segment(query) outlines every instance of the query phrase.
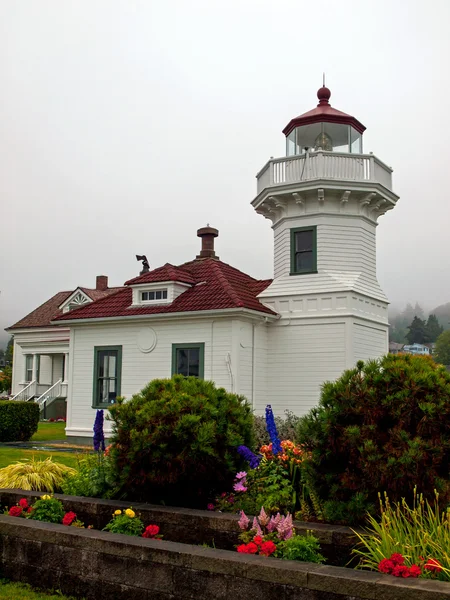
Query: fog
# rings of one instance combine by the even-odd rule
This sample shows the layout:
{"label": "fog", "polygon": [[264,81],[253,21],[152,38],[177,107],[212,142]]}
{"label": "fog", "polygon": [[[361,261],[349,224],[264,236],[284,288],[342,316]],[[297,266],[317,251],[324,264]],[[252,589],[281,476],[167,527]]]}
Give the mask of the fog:
{"label": "fog", "polygon": [[[272,277],[273,250],[271,225],[249,205],[256,194],[255,175],[270,157],[285,154],[283,129],[291,118],[314,107],[324,71],[334,107],[353,115],[367,126],[363,147],[394,168],[394,191],[401,197],[395,209],[381,217],[377,231],[378,278],[391,303],[419,302],[427,309],[450,300],[449,222],[450,202],[448,198],[450,119],[446,114],[450,88],[450,38],[448,34],[450,7],[448,0],[335,1],[197,0],[0,0],[0,330],[14,323],[58,291],[95,286],[95,275],[108,274],[111,285],[120,285],[140,271],[134,254],[147,254],[152,269],[166,262],[178,264],[194,258],[200,246],[195,230],[209,223],[221,231],[216,246],[221,259],[258,278]],[[0,331],[0,346],[9,336]]]}

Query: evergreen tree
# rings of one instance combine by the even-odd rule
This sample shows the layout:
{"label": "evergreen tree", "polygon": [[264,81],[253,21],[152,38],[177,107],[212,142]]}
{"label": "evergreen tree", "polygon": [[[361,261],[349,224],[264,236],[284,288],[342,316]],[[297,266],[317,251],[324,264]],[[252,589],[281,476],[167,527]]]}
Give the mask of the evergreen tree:
{"label": "evergreen tree", "polygon": [[425,321],[417,316],[415,316],[412,322],[408,328],[409,330],[406,336],[409,344],[419,343],[421,344],[429,342],[429,340]]}
{"label": "evergreen tree", "polygon": [[8,364],[11,364],[13,360],[13,357],[14,339],[12,335],[10,339],[8,342],[7,347],[5,353],[5,359]]}
{"label": "evergreen tree", "polygon": [[441,333],[436,342],[436,347],[434,357],[437,362],[442,364],[446,366],[450,365],[450,329]]}
{"label": "evergreen tree", "polygon": [[430,314],[427,321],[426,326],[427,335],[430,342],[435,342],[442,333],[444,329],[440,324],[435,314]]}

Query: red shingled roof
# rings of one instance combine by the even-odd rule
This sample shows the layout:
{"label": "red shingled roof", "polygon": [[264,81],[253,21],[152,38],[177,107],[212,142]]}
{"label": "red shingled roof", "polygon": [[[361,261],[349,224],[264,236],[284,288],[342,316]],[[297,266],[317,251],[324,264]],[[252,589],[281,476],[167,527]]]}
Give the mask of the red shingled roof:
{"label": "red shingled roof", "polygon": [[[132,300],[132,289],[128,287],[122,288],[112,295],[57,317],[55,321],[96,318],[142,315],[227,309],[234,308],[245,308],[272,315],[277,314],[259,302],[256,296],[270,284],[272,280],[257,280],[227,264],[215,259],[205,259],[188,262],[178,267],[168,264],[160,268],[128,281],[126,285],[162,281],[180,281],[181,275],[192,281],[191,286],[170,304],[166,305],[142,306],[131,308]],[[173,273],[174,277],[168,277],[169,273]]]}
{"label": "red shingled roof", "polygon": [[[63,314],[61,310],[59,310],[59,306],[65,302],[76,290],[58,292],[51,298],[26,316],[7,329],[13,329],[37,327],[46,327],[51,326],[51,321]],[[105,297],[123,288],[109,288],[106,290],[100,290],[80,287],[75,289],[80,289],[94,301]]]}
{"label": "red shingled roof", "polygon": [[174,266],[167,262],[165,265],[136,277],[125,282],[125,285],[142,284],[147,283],[169,281],[175,281],[185,283],[194,284],[195,281],[192,275],[186,270],[181,267]]}

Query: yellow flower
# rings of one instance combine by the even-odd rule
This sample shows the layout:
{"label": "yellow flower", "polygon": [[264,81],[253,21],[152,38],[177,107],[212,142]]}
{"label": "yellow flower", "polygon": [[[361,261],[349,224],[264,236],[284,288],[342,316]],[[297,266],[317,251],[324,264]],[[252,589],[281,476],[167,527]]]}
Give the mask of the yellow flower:
{"label": "yellow flower", "polygon": [[128,517],[133,518],[135,517],[135,512],[131,509],[130,508],[125,510],[125,513]]}
{"label": "yellow flower", "polygon": [[118,510],[115,511],[113,515],[113,516],[117,516],[122,514],[122,511],[118,509]]}
{"label": "yellow flower", "polygon": [[52,499],[51,498],[51,496],[49,495],[45,495],[41,496],[41,499],[46,500]]}

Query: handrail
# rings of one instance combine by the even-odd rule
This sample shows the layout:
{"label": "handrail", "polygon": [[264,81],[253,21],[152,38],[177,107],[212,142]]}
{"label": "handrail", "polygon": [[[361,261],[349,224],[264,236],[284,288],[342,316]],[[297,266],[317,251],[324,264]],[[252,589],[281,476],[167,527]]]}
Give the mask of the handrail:
{"label": "handrail", "polygon": [[[36,399],[36,401],[40,407],[45,401],[48,404],[60,396],[61,390],[62,379],[60,379]],[[51,393],[56,389],[56,393]]]}
{"label": "handrail", "polygon": [[36,380],[32,380],[34,381],[29,382],[23,389],[11,398],[11,400],[28,400],[28,397],[29,398],[35,394],[29,393],[31,394],[26,394],[24,393],[28,391],[31,386],[35,386],[36,382]]}

